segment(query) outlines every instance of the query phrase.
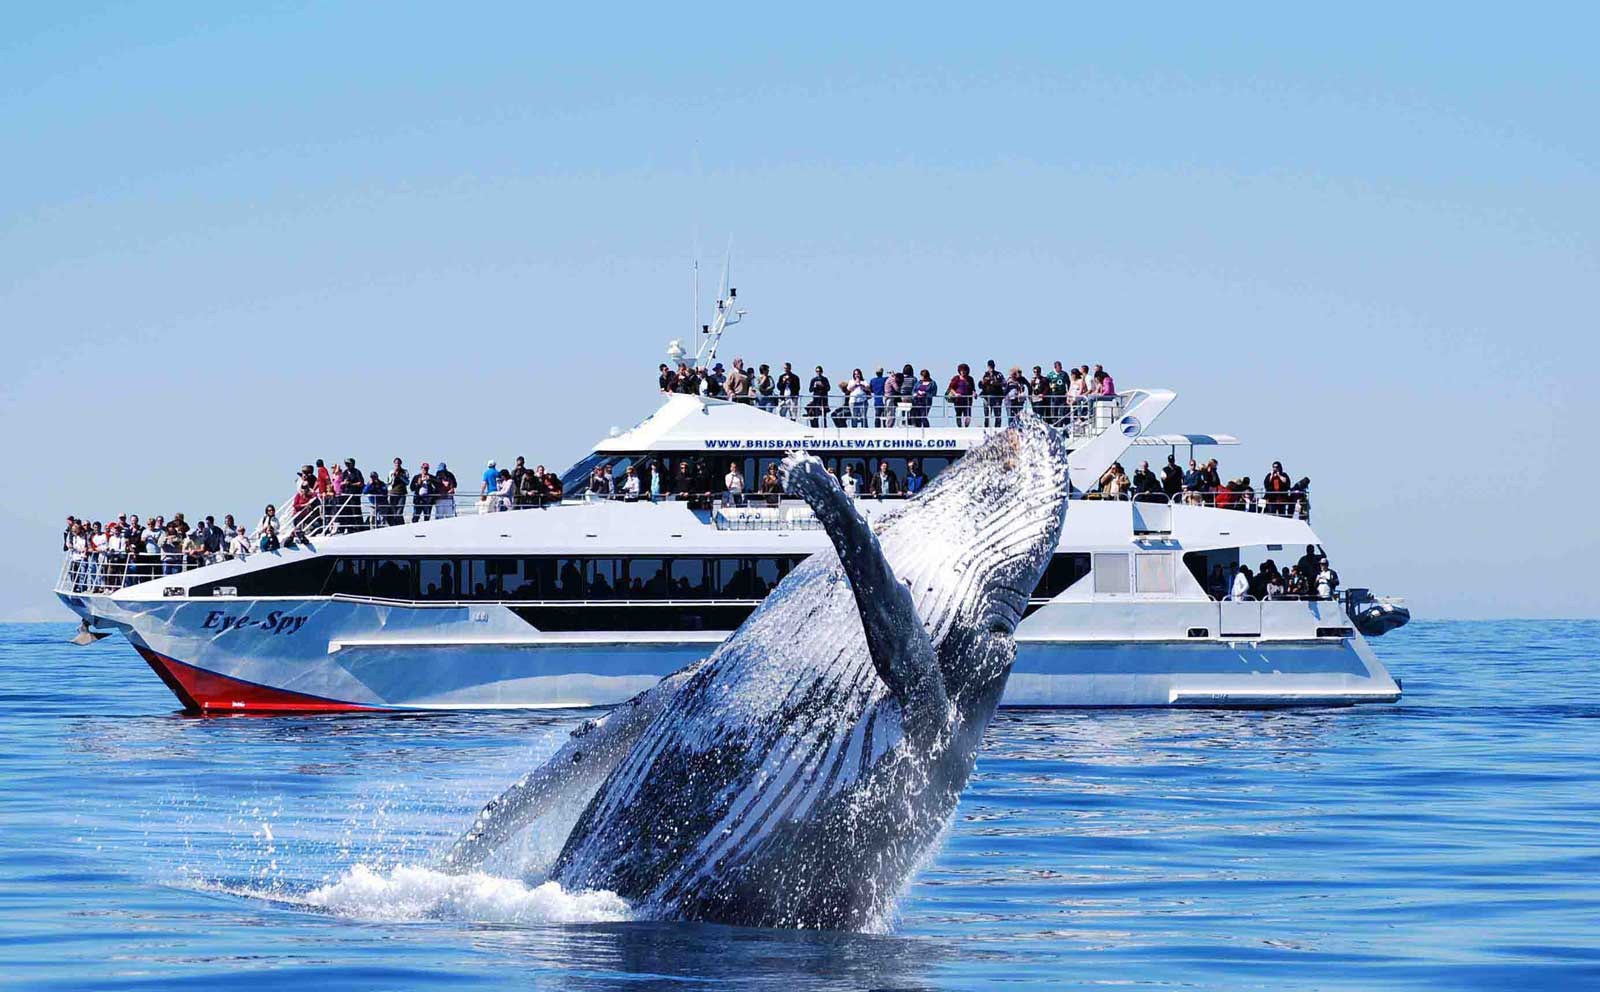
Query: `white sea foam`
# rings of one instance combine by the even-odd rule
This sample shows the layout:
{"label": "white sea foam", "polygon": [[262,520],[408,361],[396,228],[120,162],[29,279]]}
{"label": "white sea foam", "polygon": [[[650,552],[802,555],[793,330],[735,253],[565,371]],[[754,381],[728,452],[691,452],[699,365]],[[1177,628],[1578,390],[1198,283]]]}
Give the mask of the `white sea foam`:
{"label": "white sea foam", "polygon": [[303,896],[303,903],[343,917],[384,921],[438,920],[443,919],[512,924],[603,922],[625,921],[633,916],[627,902],[610,891],[568,891],[552,880],[532,887],[520,881],[477,872],[459,875],[447,874],[423,867],[404,865],[381,871],[358,864],[338,879]]}

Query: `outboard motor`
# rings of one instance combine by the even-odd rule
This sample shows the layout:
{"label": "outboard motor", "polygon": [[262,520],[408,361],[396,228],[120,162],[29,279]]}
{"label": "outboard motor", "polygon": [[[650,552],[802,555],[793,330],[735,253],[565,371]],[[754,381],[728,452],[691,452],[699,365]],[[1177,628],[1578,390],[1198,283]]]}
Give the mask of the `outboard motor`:
{"label": "outboard motor", "polygon": [[1385,597],[1375,597],[1367,588],[1352,588],[1346,591],[1345,604],[1347,614],[1356,628],[1366,637],[1377,637],[1405,625],[1410,619],[1410,611],[1398,600]]}

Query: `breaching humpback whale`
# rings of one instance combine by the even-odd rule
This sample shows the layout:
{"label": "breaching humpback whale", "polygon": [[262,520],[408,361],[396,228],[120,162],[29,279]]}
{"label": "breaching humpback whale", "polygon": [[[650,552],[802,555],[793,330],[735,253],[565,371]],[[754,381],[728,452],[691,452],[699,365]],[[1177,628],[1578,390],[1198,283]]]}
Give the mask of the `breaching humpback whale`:
{"label": "breaching humpback whale", "polygon": [[550,761],[492,801],[444,860],[448,870],[472,869],[515,832],[539,818],[568,834],[549,874],[566,887],[615,890],[645,916],[793,928],[860,929],[881,922],[952,816],[1015,656],[1014,630],[1057,543],[1069,493],[1066,451],[1054,429],[1027,417],[961,458],[875,534],[818,459],[797,452],[784,461],[784,487],[808,501],[835,548],[801,564],[716,651],[575,733]]}

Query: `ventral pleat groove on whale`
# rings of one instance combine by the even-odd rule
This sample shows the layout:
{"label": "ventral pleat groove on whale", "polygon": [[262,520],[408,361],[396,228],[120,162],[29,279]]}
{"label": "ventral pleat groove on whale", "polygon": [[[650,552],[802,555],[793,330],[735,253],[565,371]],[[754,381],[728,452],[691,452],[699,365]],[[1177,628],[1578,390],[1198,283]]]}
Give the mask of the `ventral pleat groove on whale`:
{"label": "ventral pleat groove on whale", "polygon": [[644,916],[775,927],[862,929],[881,921],[951,819],[1015,656],[1014,630],[1057,543],[1068,500],[1067,452],[1057,433],[1032,418],[975,448],[875,532],[816,458],[796,453],[783,462],[784,488],[807,499],[833,546],[800,565],[710,657],[676,673],[571,738],[549,761],[492,801],[444,860],[448,870],[470,871],[517,831],[537,821],[567,837],[549,875],[567,888],[616,891]]}

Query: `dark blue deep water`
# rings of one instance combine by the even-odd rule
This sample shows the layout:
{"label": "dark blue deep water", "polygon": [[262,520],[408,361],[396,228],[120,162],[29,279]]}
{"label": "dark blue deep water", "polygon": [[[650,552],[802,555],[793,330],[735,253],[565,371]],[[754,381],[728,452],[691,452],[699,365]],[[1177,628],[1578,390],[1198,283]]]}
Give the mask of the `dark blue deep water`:
{"label": "dark blue deep water", "polygon": [[1376,645],[1407,691],[1400,705],[1293,712],[1002,712],[946,844],[908,894],[889,934],[811,934],[620,921],[611,903],[489,878],[461,884],[399,866],[428,864],[491,795],[537,761],[582,714],[466,714],[418,717],[184,718],[159,682],[120,638],[82,649],[66,644],[72,624],[0,626],[0,981],[35,988],[419,988],[476,983],[488,987],[883,988],[1071,987],[1528,989],[1600,988],[1600,622],[1416,623]]}

